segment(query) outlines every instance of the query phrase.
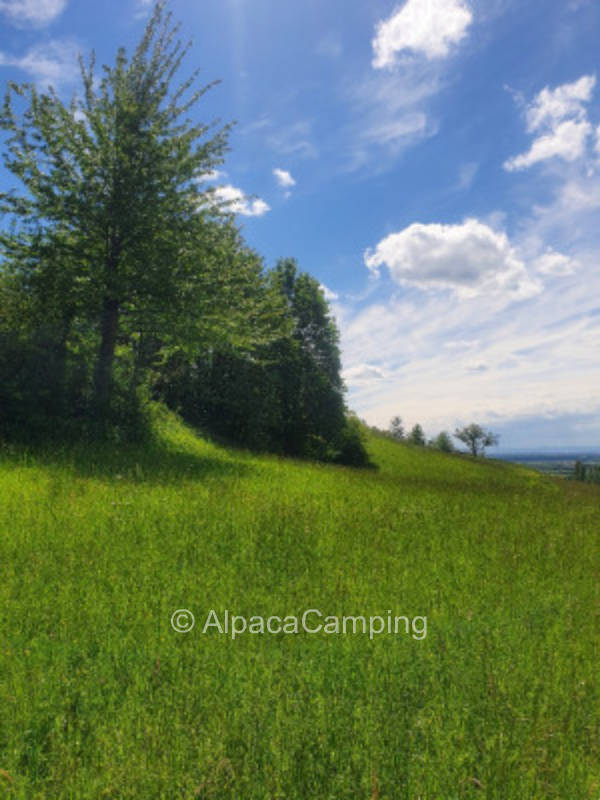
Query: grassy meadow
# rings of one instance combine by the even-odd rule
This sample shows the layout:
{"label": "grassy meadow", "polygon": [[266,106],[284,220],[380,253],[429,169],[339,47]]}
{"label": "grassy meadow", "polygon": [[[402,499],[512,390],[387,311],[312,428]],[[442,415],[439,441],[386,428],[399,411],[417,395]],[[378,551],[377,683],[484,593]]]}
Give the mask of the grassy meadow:
{"label": "grassy meadow", "polygon": [[[223,448],[195,436],[172,417],[164,417],[154,446],[66,446],[62,452],[3,446],[0,461],[0,797],[22,800],[193,800],[452,800],[465,798],[598,800],[600,794],[598,655],[600,487],[555,479],[504,462],[471,460],[371,437],[369,447],[376,469],[358,470],[282,459]],[[210,609],[243,616],[297,615],[314,608],[326,615],[426,615],[427,637],[405,634],[243,634],[235,638],[201,627]],[[196,628],[185,634],[173,631],[170,615],[182,607],[196,614]]]}

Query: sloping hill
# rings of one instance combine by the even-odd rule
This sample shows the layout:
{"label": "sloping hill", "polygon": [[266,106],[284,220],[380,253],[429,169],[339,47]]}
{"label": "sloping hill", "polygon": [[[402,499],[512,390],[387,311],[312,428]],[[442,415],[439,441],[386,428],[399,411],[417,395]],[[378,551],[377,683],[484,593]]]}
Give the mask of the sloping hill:
{"label": "sloping hill", "polygon": [[[291,461],[218,448],[169,417],[162,420],[159,443],[141,448],[66,448],[60,455],[3,448],[0,464],[0,591],[3,639],[0,649],[0,795],[19,799],[178,798],[332,798],[503,798],[598,798],[600,790],[596,610],[598,601],[600,494],[596,487],[555,480],[509,464],[447,455],[373,438],[368,442],[377,470],[356,470]],[[253,615],[298,632],[240,632]],[[170,621],[176,608],[192,611],[197,623],[189,633],[176,633]],[[183,628],[192,618],[180,613],[172,623]]]}

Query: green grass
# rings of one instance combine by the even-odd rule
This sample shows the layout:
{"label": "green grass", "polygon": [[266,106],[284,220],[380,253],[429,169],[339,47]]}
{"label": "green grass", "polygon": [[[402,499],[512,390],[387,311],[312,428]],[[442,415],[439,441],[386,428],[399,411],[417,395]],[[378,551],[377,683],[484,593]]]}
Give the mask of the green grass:
{"label": "green grass", "polygon": [[[162,442],[144,448],[70,447],[57,454],[3,448],[0,463],[0,797],[28,800],[157,799],[450,800],[468,798],[599,800],[598,653],[600,491],[597,487],[557,480],[501,462],[479,462],[373,438],[369,446],[379,470],[355,470],[252,455],[211,445],[169,418],[162,421]],[[426,615],[427,637],[419,640],[407,635],[245,634],[237,638],[200,630],[210,608],[244,616],[300,614],[311,607],[333,615]],[[186,635],[172,631],[170,614],[182,606],[196,613],[196,628]]]}

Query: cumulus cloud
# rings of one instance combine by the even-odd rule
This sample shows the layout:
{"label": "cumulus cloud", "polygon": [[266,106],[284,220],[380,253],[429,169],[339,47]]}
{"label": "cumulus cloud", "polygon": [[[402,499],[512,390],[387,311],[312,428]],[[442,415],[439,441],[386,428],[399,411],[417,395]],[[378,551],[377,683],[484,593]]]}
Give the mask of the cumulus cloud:
{"label": "cumulus cloud", "polygon": [[376,68],[389,68],[395,65],[398,54],[404,51],[425,56],[428,60],[448,56],[451,47],[458,44],[465,38],[473,17],[469,7],[464,0],[408,0],[403,6],[395,11],[390,17],[378,23],[375,37],[372,43],[374,55],[372,64]]}
{"label": "cumulus cloud", "polygon": [[555,157],[560,157],[569,162],[575,161],[585,153],[587,139],[591,132],[591,125],[586,120],[567,120],[554,127],[552,131],[537,138],[533,143],[529,151],[525,153],[507,160],[504,167],[509,171],[521,170],[539,162]]}
{"label": "cumulus cloud", "polygon": [[278,184],[283,188],[289,188],[295,186],[296,182],[290,173],[290,172],[280,168],[273,169],[273,174]]}
{"label": "cumulus cloud", "polygon": [[[442,292],[425,293],[409,288],[366,305],[346,306],[340,318],[342,351],[350,406],[372,423],[386,426],[393,415],[400,413],[407,422],[420,422],[431,433],[473,420],[496,427],[498,419],[509,420],[521,415],[595,413],[598,420],[600,375],[597,354],[600,343],[600,309],[598,305],[600,282],[595,253],[577,255],[577,273],[548,283],[544,291],[516,305],[494,295],[453,298],[451,302]],[[384,378],[366,368],[373,365],[384,374]]]}
{"label": "cumulus cloud", "polygon": [[559,252],[550,249],[536,259],[533,263],[534,268],[540,273],[549,275],[564,276],[572,274],[575,270],[575,263],[573,259]]}
{"label": "cumulus cloud", "polygon": [[62,13],[67,4],[67,0],[0,0],[0,13],[4,14],[10,22],[19,27],[25,27],[29,26],[40,27],[47,25]]}
{"label": "cumulus cloud", "polygon": [[528,109],[527,114],[528,131],[538,131],[544,124],[556,122],[568,117],[583,118],[586,112],[583,103],[590,102],[597,78],[593,75],[584,75],[575,82],[561,85],[552,90],[547,87],[540,91]]}
{"label": "cumulus cloud", "polygon": [[493,291],[519,298],[531,296],[541,290],[539,284],[529,276],[524,264],[506,235],[475,219],[467,219],[464,223],[455,225],[414,223],[400,232],[390,234],[379,243],[374,250],[366,250],[364,258],[366,265],[373,274],[378,275],[381,267],[386,265],[393,280],[402,285],[411,285],[423,289],[450,289],[465,297]]}
{"label": "cumulus cloud", "polygon": [[214,189],[212,196],[217,203],[225,205],[228,211],[237,214],[245,216],[262,216],[270,210],[270,206],[266,202],[259,198],[248,198],[240,188],[229,185],[224,185]]}
{"label": "cumulus cloud", "polygon": [[16,67],[25,72],[42,88],[46,88],[51,85],[58,89],[62,85],[76,80],[79,74],[78,60],[79,50],[78,46],[73,42],[61,40],[53,40],[47,43],[30,48],[23,56],[17,57],[4,52],[0,50],[0,66],[7,66]]}
{"label": "cumulus cloud", "polygon": [[[458,43],[466,34],[472,15],[465,0],[408,0],[389,17],[378,24],[373,44],[373,65],[376,69],[361,77],[348,80],[346,93],[353,112],[353,121],[340,132],[351,143],[346,161],[346,171],[369,169],[373,173],[385,171],[410,147],[436,134],[439,124],[428,108],[429,100],[439,92],[448,79],[441,56],[449,54],[451,45]],[[390,69],[402,61],[402,69]],[[340,152],[338,136],[335,153]],[[346,148],[342,148],[342,154],[346,156]]]}
{"label": "cumulus cloud", "polygon": [[546,87],[539,92],[526,110],[527,132],[537,134],[528,151],[505,161],[504,168],[509,171],[525,169],[539,162],[558,157],[568,162],[572,162],[584,156],[588,139],[592,132],[592,127],[587,117],[587,112],[584,104],[591,100],[596,81],[595,75],[584,75],[575,82],[564,84],[553,89]]}

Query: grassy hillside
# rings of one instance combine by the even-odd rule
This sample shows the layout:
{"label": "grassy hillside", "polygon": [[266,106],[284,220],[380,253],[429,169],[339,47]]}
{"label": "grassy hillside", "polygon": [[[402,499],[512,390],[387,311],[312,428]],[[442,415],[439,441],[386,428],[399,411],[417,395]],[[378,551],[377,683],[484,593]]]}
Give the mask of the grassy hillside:
{"label": "grassy hillside", "polygon": [[[162,421],[162,442],[144,449],[73,448],[47,455],[3,448],[0,464],[0,694],[0,797],[55,800],[104,798],[253,800],[282,799],[451,800],[458,798],[599,798],[600,794],[597,627],[600,513],[599,487],[555,480],[499,461],[481,463],[372,438],[369,446],[379,470],[356,470],[288,461],[218,448],[197,438],[171,418]],[[309,608],[331,615],[427,616],[426,636],[395,634],[242,634],[236,637],[201,629],[211,608],[218,614],[300,616]],[[182,607],[196,614],[196,627],[186,635],[172,630],[171,614]]]}

